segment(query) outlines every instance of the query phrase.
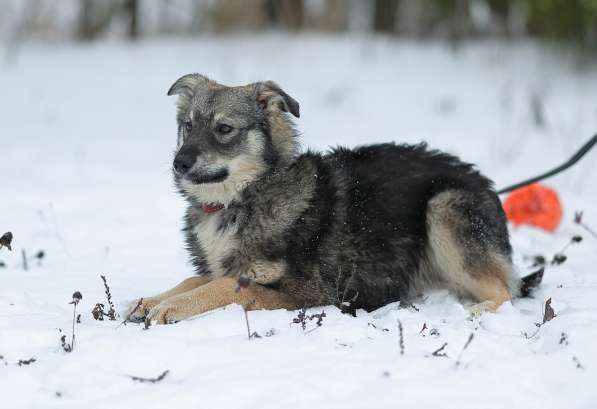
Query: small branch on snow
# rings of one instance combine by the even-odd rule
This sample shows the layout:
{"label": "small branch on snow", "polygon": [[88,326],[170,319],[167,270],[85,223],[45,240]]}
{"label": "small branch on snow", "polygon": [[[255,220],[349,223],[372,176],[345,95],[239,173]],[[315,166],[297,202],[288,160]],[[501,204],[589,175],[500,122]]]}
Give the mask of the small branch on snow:
{"label": "small branch on snow", "polygon": [[597,239],[597,232],[589,226],[583,222],[583,211],[576,211],[575,214],[574,219],[574,223],[577,224],[585,230],[595,238]]}
{"label": "small branch on snow", "polygon": [[461,358],[464,352],[469,346],[474,338],[474,334],[475,333],[471,332],[463,348],[459,354],[456,361],[455,365],[459,367]]}
{"label": "small branch on snow", "polygon": [[448,344],[446,341],[442,346],[433,352],[432,353],[433,356],[438,357],[446,357],[447,359],[448,355],[444,352],[443,352],[445,348]]}
{"label": "small branch on snow", "polygon": [[143,383],[157,383],[161,381],[167,376],[170,371],[169,370],[165,370],[165,371],[156,377],[154,378],[147,378],[130,375],[128,375],[132,380],[137,381]]}
{"label": "small branch on snow", "polygon": [[25,249],[22,249],[21,253],[22,257],[22,266],[24,271],[28,271],[28,265],[26,253]]}
{"label": "small branch on snow", "polygon": [[247,330],[248,340],[250,340],[253,338],[261,338],[261,336],[256,332],[251,333],[249,321],[248,316],[248,312],[246,307],[250,306],[256,302],[257,301],[253,300],[246,305],[248,306],[243,306],[243,309],[245,320]]}
{"label": "small branch on snow", "polygon": [[574,356],[573,355],[572,360],[576,365],[576,368],[579,369],[584,369],[584,367],[576,356]]}
{"label": "small branch on snow", "polygon": [[35,358],[30,358],[28,359],[23,360],[19,359],[19,360],[17,363],[18,366],[29,365],[37,361],[36,360]]}

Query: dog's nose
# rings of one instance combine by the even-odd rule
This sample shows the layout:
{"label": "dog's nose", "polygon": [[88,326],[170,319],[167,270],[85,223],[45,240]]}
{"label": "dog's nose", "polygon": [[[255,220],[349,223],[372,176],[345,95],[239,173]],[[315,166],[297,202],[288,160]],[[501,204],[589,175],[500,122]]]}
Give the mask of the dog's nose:
{"label": "dog's nose", "polygon": [[194,164],[197,156],[189,153],[182,153],[182,152],[176,155],[173,165],[176,172],[182,174],[187,173],[191,169]]}

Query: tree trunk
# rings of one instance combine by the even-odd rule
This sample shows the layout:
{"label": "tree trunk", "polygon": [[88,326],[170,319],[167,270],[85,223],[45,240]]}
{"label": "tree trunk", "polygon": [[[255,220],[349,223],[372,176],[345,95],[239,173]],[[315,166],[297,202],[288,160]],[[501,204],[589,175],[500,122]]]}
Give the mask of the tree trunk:
{"label": "tree trunk", "polygon": [[138,0],[127,0],[124,6],[125,11],[128,15],[129,22],[128,29],[128,35],[131,40],[137,39],[139,36],[139,28],[138,21],[139,21],[138,17],[139,5]]}
{"label": "tree trunk", "polygon": [[392,33],[396,32],[396,18],[398,7],[398,0],[375,0],[374,15],[374,20],[373,25],[374,31],[379,32]]}

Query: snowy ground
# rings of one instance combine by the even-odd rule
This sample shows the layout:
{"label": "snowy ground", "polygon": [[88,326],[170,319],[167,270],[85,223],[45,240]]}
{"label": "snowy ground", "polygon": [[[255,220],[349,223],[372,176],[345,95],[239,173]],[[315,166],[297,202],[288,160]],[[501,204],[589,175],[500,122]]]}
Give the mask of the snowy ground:
{"label": "snowy ground", "polygon": [[[13,253],[0,249],[0,321],[0,403],[2,408],[292,408],[508,408],[593,408],[597,399],[597,302],[597,241],[572,222],[574,210],[584,209],[586,222],[597,228],[597,167],[594,153],[570,171],[547,182],[559,190],[565,208],[564,223],[553,236],[527,227],[511,230],[520,273],[529,271],[525,255],[545,254],[549,258],[578,233],[586,239],[567,250],[568,262],[549,269],[535,299],[520,300],[474,322],[455,298],[443,292],[431,293],[415,303],[418,311],[393,304],[372,313],[361,312],[354,319],[329,306],[310,311],[327,313],[322,326],[309,333],[290,323],[297,312],[265,311],[249,313],[251,328],[264,338],[247,340],[243,311],[237,305],[174,325],[149,328],[93,320],[89,311],[104,298],[100,274],[106,275],[118,307],[133,298],[158,292],[191,274],[179,231],[183,204],[172,188],[169,170],[175,135],[173,100],[164,93],[179,75],[196,70],[225,83],[236,84],[272,78],[301,103],[300,127],[305,145],[319,149],[338,144],[348,145],[391,140],[411,142],[424,141],[475,162],[502,187],[566,159],[597,127],[597,74],[594,66],[582,66],[572,52],[533,45],[472,44],[456,50],[437,43],[400,43],[384,39],[263,36],[252,38],[154,41],[133,46],[122,44],[75,45],[27,44],[7,55],[0,68],[0,234],[10,229],[15,235]],[[75,289],[83,293],[75,352],[65,353],[58,342],[62,334],[71,335],[71,296]],[[542,318],[543,303],[551,296],[556,316],[531,337]],[[30,259],[29,272],[22,269],[21,248],[31,257],[42,248],[46,255],[40,264]],[[127,375],[151,377],[171,371],[157,384],[133,382]],[[542,101],[543,128],[533,120],[532,99]],[[398,320],[403,324],[404,355],[400,354]],[[456,366],[456,359],[472,332],[475,336]],[[446,358],[431,354],[445,343]],[[35,363],[18,366],[17,361],[36,358]]]}

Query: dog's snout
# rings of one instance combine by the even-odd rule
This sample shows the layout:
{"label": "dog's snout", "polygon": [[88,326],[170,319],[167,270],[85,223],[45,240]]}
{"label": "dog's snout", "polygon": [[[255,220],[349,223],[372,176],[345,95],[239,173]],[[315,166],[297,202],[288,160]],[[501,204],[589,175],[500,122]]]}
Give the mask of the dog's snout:
{"label": "dog's snout", "polygon": [[193,166],[196,160],[196,155],[189,153],[185,153],[181,152],[177,154],[173,163],[174,170],[178,173],[181,174],[187,173]]}

